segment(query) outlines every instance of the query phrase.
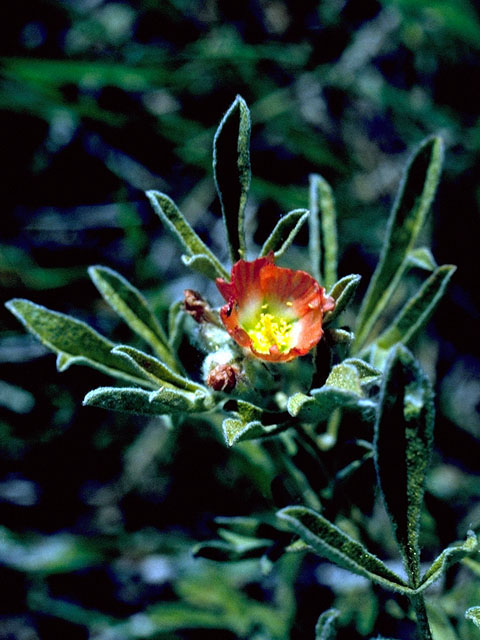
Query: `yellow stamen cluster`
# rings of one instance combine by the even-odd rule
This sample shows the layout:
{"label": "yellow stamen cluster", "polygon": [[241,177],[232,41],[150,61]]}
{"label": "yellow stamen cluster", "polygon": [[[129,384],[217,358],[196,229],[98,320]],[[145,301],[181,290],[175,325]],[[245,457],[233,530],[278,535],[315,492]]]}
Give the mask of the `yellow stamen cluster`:
{"label": "yellow stamen cluster", "polygon": [[260,353],[269,353],[270,348],[275,345],[281,353],[290,350],[291,344],[293,325],[292,321],[288,321],[284,318],[279,318],[274,316],[270,313],[261,312],[258,320],[253,329],[247,330],[247,332],[252,341],[252,345],[255,350]]}

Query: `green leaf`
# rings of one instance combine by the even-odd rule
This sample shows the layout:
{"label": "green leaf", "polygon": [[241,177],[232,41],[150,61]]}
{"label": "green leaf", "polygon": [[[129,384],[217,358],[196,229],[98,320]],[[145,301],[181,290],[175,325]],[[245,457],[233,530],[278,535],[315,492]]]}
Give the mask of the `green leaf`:
{"label": "green leaf", "polygon": [[271,233],[265,242],[260,252],[259,257],[265,256],[272,250],[276,258],[280,257],[284,254],[291,244],[310,214],[307,209],[297,209],[288,213],[279,220]]}
{"label": "green leaf", "polygon": [[176,368],[175,360],[169,350],[167,338],[161,326],[149,307],[145,299],[140,292],[127,281],[123,276],[108,268],[100,266],[93,266],[88,269],[90,277],[103,297],[128,325],[134,331],[148,343],[158,355],[171,365]]}
{"label": "green leaf", "polygon": [[300,392],[293,395],[288,399],[287,408],[288,412],[293,416],[303,421],[315,423],[322,422],[328,419],[337,408],[352,409],[359,410],[367,417],[372,416],[375,410],[376,405],[373,401],[359,396],[357,392],[349,389],[343,389],[325,385],[321,388],[312,390],[310,395],[306,395]]}
{"label": "green leaf", "polygon": [[337,619],[341,613],[336,609],[332,608],[322,613],[317,622],[315,629],[315,640],[335,640],[337,633]]}
{"label": "green leaf", "polygon": [[434,413],[433,392],[430,382],[410,352],[403,346],[397,345],[392,351],[387,362],[382,385],[375,427],[375,460],[378,479],[385,505],[390,517],[401,550],[412,588],[416,588],[419,583],[419,522],[423,498],[426,471],[430,461],[433,442]]}
{"label": "green leaf", "polygon": [[356,332],[356,346],[358,350],[363,346],[379,316],[385,308],[390,298],[395,291],[407,265],[408,257],[422,227],[435,194],[441,171],[443,156],[443,143],[440,137],[432,137],[425,140],[416,151],[408,165],[389,219],[386,236],[380,259],[365,296],[358,318]]}
{"label": "green leaf", "polygon": [[330,323],[340,315],[350,302],[355,294],[361,279],[361,276],[357,274],[351,274],[344,277],[335,284],[329,293],[329,295],[335,299],[336,303],[335,308],[331,311],[327,312],[324,317],[324,324]]}
{"label": "green leaf", "polygon": [[362,390],[360,385],[360,381],[357,369],[354,365],[343,362],[340,364],[333,367],[326,381],[325,386],[333,387],[339,389],[350,391],[360,396],[362,395]]}
{"label": "green leaf", "polygon": [[434,271],[437,266],[437,264],[432,254],[430,249],[427,247],[419,247],[421,248],[413,249],[408,255],[408,266],[412,267],[416,267],[428,271]]}
{"label": "green leaf", "polygon": [[200,273],[210,279],[214,280],[219,276],[218,267],[207,254],[198,254],[193,256],[182,255],[181,259],[185,266]]}
{"label": "green leaf", "polygon": [[160,218],[166,227],[177,239],[190,256],[206,256],[214,267],[216,276],[229,280],[229,275],[216,257],[208,248],[192,228],[175,204],[167,195],[160,192],[151,190],[146,192],[154,210]]}
{"label": "green leaf", "polygon": [[86,324],[65,314],[53,311],[24,299],[13,299],[6,303],[7,308],[22,322],[27,329],[37,337],[40,341],[57,354],[57,367],[59,371],[63,371],[73,364],[82,364],[93,367],[107,374],[150,388],[155,386],[151,381],[139,374],[137,369],[127,362],[119,355],[112,353],[115,344],[102,336]]}
{"label": "green leaf", "polygon": [[219,197],[229,245],[232,263],[245,256],[246,252],[245,243],[244,220],[245,208],[251,179],[250,162],[250,131],[251,127],[249,109],[241,96],[237,96],[235,100],[226,113],[219,126],[215,135],[213,153],[213,166],[216,187]]}
{"label": "green leaf", "polygon": [[289,506],[276,513],[278,517],[288,522],[292,530],[298,534],[315,552],[340,566],[366,578],[389,589],[406,594],[413,592],[402,579],[393,572],[376,556],[368,552],[360,542],[354,540],[344,532],[318,513],[308,508],[300,506]]}
{"label": "green leaf", "polygon": [[341,365],[347,365],[355,367],[359,379],[360,385],[369,385],[373,383],[379,382],[382,374],[380,370],[368,363],[361,359],[357,358],[348,358],[343,361]]}
{"label": "green leaf", "polygon": [[441,577],[449,567],[463,559],[467,555],[472,553],[478,549],[478,542],[477,537],[473,531],[468,531],[466,540],[462,543],[456,543],[451,545],[442,551],[422,577],[420,584],[417,590],[420,592],[424,590]]}
{"label": "green leaf", "polygon": [[170,306],[168,316],[168,326],[169,344],[172,350],[176,352],[180,345],[184,329],[185,322],[187,315],[184,309],[184,302],[180,300],[176,301]]}
{"label": "green leaf", "polygon": [[113,353],[121,355],[125,358],[144,375],[160,386],[164,386],[181,389],[195,393],[196,391],[203,393],[205,396],[210,395],[207,388],[188,379],[178,374],[170,369],[163,363],[159,360],[132,347],[122,345],[114,348]]}
{"label": "green leaf", "polygon": [[408,345],[428,321],[444,294],[447,286],[457,267],[451,265],[444,265],[437,268],[434,272],[424,283],[416,295],[410,299],[391,324],[379,337],[375,342],[373,360],[376,365],[381,367],[386,357],[386,352],[397,343]]}
{"label": "green leaf", "polygon": [[198,544],[193,549],[193,556],[222,562],[227,561],[239,561],[254,558],[260,558],[268,548],[272,546],[272,540],[254,538],[237,534],[228,536],[228,540],[224,541],[216,540]]}
{"label": "green leaf", "polygon": [[238,442],[248,440],[268,437],[277,434],[291,426],[288,414],[284,412],[274,412],[266,411],[248,402],[240,400],[228,400],[224,405],[224,410],[232,412],[238,417],[225,419],[222,426],[225,439],[228,446],[232,446]]}
{"label": "green leaf", "polygon": [[201,411],[205,410],[204,403],[205,396],[199,392],[194,393],[172,388],[162,388],[156,391],[149,392],[136,388],[100,387],[89,392],[85,397],[83,402],[83,406],[93,406],[116,411],[142,415],[160,415]]}
{"label": "green leaf", "polygon": [[313,276],[327,288],[332,287],[337,278],[337,258],[338,248],[337,244],[336,213],[334,198],[331,188],[324,178],[313,173],[310,177],[309,203],[310,213],[309,221],[310,225],[309,247]]}
{"label": "green leaf", "polygon": [[469,608],[465,613],[465,618],[471,621],[479,628],[480,628],[480,606],[476,606]]}

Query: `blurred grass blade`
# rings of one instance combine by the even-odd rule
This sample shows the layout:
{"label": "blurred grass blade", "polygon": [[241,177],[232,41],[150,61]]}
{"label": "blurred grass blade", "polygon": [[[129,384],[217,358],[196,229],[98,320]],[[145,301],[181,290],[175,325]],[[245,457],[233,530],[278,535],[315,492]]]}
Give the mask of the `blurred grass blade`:
{"label": "blurred grass blade", "polygon": [[312,273],[316,280],[328,289],[333,286],[337,279],[337,256],[338,250],[335,203],[331,187],[323,177],[313,173],[310,177],[309,203],[310,211],[309,224],[310,222],[309,245],[310,256],[312,267]]}
{"label": "blurred grass blade", "polygon": [[230,275],[223,267],[217,258],[208,248],[192,228],[178,208],[172,200],[167,195],[160,192],[151,190],[146,192],[153,208],[166,227],[177,239],[190,256],[202,255],[207,257],[215,268],[216,277],[221,277],[228,280]]}
{"label": "blurred grass blade", "polygon": [[415,267],[429,271],[433,272],[437,266],[435,259],[432,254],[431,250],[427,247],[419,247],[409,252],[408,259],[408,265],[411,267]]}
{"label": "blurred grass blade", "polygon": [[374,443],[376,468],[383,499],[388,513],[401,551],[412,588],[419,587],[419,524],[424,492],[425,476],[430,460],[433,442],[434,413],[433,392],[430,382],[410,352],[401,345],[397,345],[391,352],[385,369],[375,427],[375,439]]}
{"label": "blurred grass blade", "polygon": [[335,640],[337,636],[337,619],[341,613],[337,610],[332,608],[322,613],[317,621],[315,629],[315,640]]}
{"label": "blurred grass blade", "polygon": [[431,137],[424,141],[417,150],[408,165],[390,216],[385,239],[379,263],[374,273],[363,302],[357,322],[355,346],[357,350],[363,346],[379,316],[385,308],[391,296],[394,292],[407,265],[408,257],[423,225],[428,211],[434,197],[440,176],[443,158],[443,143],[440,137]]}
{"label": "blurred grass blade", "polygon": [[93,266],[88,269],[89,275],[102,296],[127,324],[134,331],[148,343],[160,357],[172,367],[177,369],[177,365],[170,351],[167,338],[161,326],[151,310],[142,294],[122,276],[111,269],[100,266]]}
{"label": "blurred grass blade", "polygon": [[121,378],[148,388],[156,387],[152,382],[140,374],[138,370],[127,362],[120,356],[111,352],[116,345],[99,334],[93,329],[84,323],[67,315],[53,311],[24,299],[14,299],[6,303],[7,308],[21,321],[24,326],[49,348],[57,354],[57,367],[59,371],[63,371],[73,364],[82,364],[90,366],[110,375]]}
{"label": "blurred grass blade", "polygon": [[245,258],[246,249],[245,244],[244,215],[251,178],[250,161],[250,112],[245,102],[241,96],[237,96],[222,120],[214,137],[213,156],[213,167],[216,186],[220,201],[232,262]]}
{"label": "blurred grass blade", "polygon": [[306,209],[297,209],[288,213],[279,220],[271,233],[263,245],[259,255],[260,257],[265,256],[272,250],[276,258],[282,256],[289,247],[305,222],[309,213]]}
{"label": "blurred grass blade", "polygon": [[374,353],[374,364],[380,367],[385,357],[386,352],[397,343],[408,345],[428,321],[444,294],[447,286],[457,267],[451,265],[443,265],[437,269],[424,283],[416,295],[411,298],[393,321],[390,327],[382,333],[376,342]]}
{"label": "blurred grass blade", "polygon": [[361,543],[354,540],[320,514],[308,508],[300,506],[289,506],[276,513],[279,518],[286,521],[294,532],[318,554],[336,564],[387,588],[407,595],[411,591],[408,586],[377,557],[369,552]]}
{"label": "blurred grass blade", "polygon": [[331,311],[327,312],[324,317],[324,324],[330,323],[338,317],[348,305],[354,296],[360,282],[361,276],[357,274],[351,274],[339,280],[332,288],[328,294],[335,299],[336,303],[335,308]]}
{"label": "blurred grass blade", "polygon": [[83,402],[83,406],[93,406],[116,411],[144,415],[160,415],[200,411],[204,410],[202,402],[204,394],[202,396],[178,389],[164,388],[149,392],[142,389],[134,388],[100,387],[89,392],[85,397]]}

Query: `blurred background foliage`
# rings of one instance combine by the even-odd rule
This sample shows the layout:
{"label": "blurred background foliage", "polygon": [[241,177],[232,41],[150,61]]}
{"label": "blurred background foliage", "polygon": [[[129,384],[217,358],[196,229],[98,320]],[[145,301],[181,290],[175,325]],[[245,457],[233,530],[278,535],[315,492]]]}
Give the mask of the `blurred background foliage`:
{"label": "blurred background foliage", "polygon": [[[375,265],[388,211],[409,152],[429,133],[442,134],[446,144],[446,166],[429,228],[436,260],[459,265],[448,294],[416,350],[438,391],[435,463],[429,479],[424,529],[425,544],[436,551],[480,523],[478,462],[480,458],[478,288],[474,277],[479,205],[480,125],[478,106],[480,79],[480,16],[473,0],[331,0],[222,2],[218,0],[25,0],[0,5],[0,121],[3,224],[0,236],[0,278],[4,300],[18,295],[86,320],[114,340],[132,342],[132,337],[102,302],[86,276],[87,265],[101,263],[118,270],[144,291],[161,317],[185,287],[197,288],[219,304],[219,295],[181,265],[179,253],[145,200],[145,188],[168,192],[220,258],[227,258],[211,170],[212,139],[217,123],[238,92],[245,98],[252,112],[252,186],[247,216],[252,258],[280,215],[308,204],[308,173],[321,173],[333,186],[340,215],[341,274],[362,273],[364,288]],[[317,616],[337,598],[350,639],[378,632],[402,637],[402,603],[309,557],[286,557],[265,577],[255,562],[219,566],[190,556],[192,543],[212,536],[214,515],[242,515],[272,510],[270,459],[252,443],[227,451],[218,432],[200,419],[173,433],[161,419],[134,418],[80,407],[85,392],[106,382],[102,374],[78,367],[57,375],[52,356],[25,333],[4,309],[0,312],[0,407],[1,467],[0,490],[2,586],[0,637],[33,640],[57,637],[104,640],[131,638],[311,638]],[[443,617],[480,603],[479,592],[462,579],[463,566],[447,576],[451,583],[464,584],[442,604]],[[372,536],[382,540],[382,516],[371,497],[357,487],[352,495],[372,514]],[[284,262],[299,268],[305,259],[306,231]],[[468,621],[458,621],[460,638],[473,638],[476,631]],[[295,591],[289,586],[296,573],[299,577]]]}

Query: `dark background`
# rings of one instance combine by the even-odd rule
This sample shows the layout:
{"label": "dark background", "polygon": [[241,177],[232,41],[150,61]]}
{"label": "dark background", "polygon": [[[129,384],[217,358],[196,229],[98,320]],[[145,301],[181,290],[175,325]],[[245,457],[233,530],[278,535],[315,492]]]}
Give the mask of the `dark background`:
{"label": "dark background", "polygon": [[[218,294],[182,267],[177,250],[146,201],[144,190],[154,188],[169,194],[220,258],[226,258],[211,168],[212,140],[217,124],[238,92],[245,98],[252,112],[252,180],[247,225],[252,258],[280,214],[308,204],[308,174],[321,173],[334,188],[339,216],[340,274],[361,273],[365,287],[377,259],[389,208],[409,153],[429,134],[443,135],[446,149],[445,170],[425,235],[438,262],[459,265],[449,290],[416,351],[437,388],[438,411],[435,464],[427,498],[431,550],[438,550],[478,524],[480,402],[477,268],[480,126],[480,19],[477,5],[467,0],[263,1],[234,2],[181,0],[122,2],[25,0],[0,6],[0,111],[1,185],[0,280],[3,300],[20,296],[85,320],[116,341],[131,341],[131,335],[100,299],[85,270],[93,263],[115,268],[143,291],[161,317],[186,286],[197,288],[219,304]],[[26,334],[4,308],[0,313],[0,437],[2,441],[0,491],[0,558],[3,562],[0,637],[27,640],[54,638],[253,638],[312,637],[316,617],[333,602],[334,590],[326,578],[319,587],[315,560],[294,569],[287,562],[275,576],[262,577],[256,565],[229,567],[191,559],[190,545],[213,535],[212,517],[272,510],[267,468],[257,468],[241,450],[227,451],[217,428],[196,419],[177,432],[168,431],[163,421],[112,414],[80,406],[86,391],[109,382],[102,374],[79,367],[58,375],[51,355]],[[403,626],[389,627],[385,595],[363,589],[353,605],[344,593],[348,638],[379,632],[402,637]],[[289,266],[303,266],[306,232],[289,252]],[[289,592],[289,575],[300,570],[297,591]],[[252,602],[265,609],[253,614]],[[274,606],[286,612],[282,621]],[[464,624],[451,613],[452,624]]]}

